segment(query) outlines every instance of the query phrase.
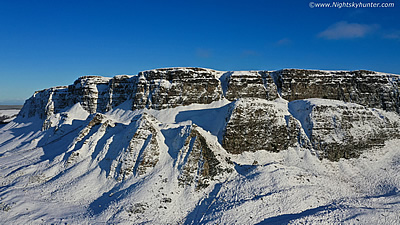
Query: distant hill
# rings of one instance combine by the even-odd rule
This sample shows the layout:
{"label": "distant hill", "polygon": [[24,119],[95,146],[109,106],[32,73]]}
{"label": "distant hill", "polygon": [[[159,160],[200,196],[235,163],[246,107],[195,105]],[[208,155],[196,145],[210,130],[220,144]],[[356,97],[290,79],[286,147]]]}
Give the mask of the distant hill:
{"label": "distant hill", "polygon": [[22,109],[23,105],[0,105],[0,110],[18,110]]}

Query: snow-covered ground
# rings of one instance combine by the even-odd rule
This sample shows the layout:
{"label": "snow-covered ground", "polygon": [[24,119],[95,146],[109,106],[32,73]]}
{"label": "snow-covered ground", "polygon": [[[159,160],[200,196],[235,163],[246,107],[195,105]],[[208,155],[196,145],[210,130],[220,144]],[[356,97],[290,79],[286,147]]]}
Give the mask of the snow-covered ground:
{"label": "snow-covered ground", "polygon": [[[394,140],[386,143],[384,148],[371,150],[357,159],[343,160],[332,162],[325,160],[319,160],[307,150],[297,149],[291,149],[278,153],[257,152],[253,154],[245,153],[232,160],[244,165],[236,167],[238,174],[219,186],[212,202],[206,207],[204,216],[199,220],[203,223],[218,224],[340,224],[398,224],[400,220],[400,196],[399,192],[400,182],[400,150],[399,146],[400,140]],[[250,165],[254,159],[258,161],[258,165]]]}
{"label": "snow-covered ground", "polygon": [[0,108],[0,123],[7,123],[14,119],[18,114],[20,110],[16,109],[11,109],[1,110]]}
{"label": "snow-covered ground", "polygon": [[[162,110],[129,110],[129,105],[123,105],[105,114],[102,125],[90,125],[93,118],[78,104],[60,114],[53,115],[51,128],[42,132],[43,121],[38,119],[12,121],[0,129],[0,224],[7,224],[65,224],[96,224],[100,223],[149,224],[376,224],[400,224],[400,140],[387,141],[384,147],[368,150],[357,159],[341,159],[338,163],[319,159],[307,149],[295,147],[276,153],[264,151],[246,152],[238,155],[228,154],[221,146],[218,138],[232,103],[225,99],[208,105],[197,104]],[[219,174],[205,189],[197,189],[193,186],[179,186],[178,177],[187,158],[182,147],[190,130],[195,130],[201,135],[219,158],[229,158],[230,163],[221,161],[222,167],[231,168],[231,172]],[[129,149],[131,136],[145,123],[154,128],[153,134],[159,147],[159,161],[152,170],[147,170],[143,176],[133,175],[120,182],[109,174],[120,149]],[[274,103],[289,110],[286,102],[278,101]],[[136,118],[146,113],[152,116],[142,117],[142,125]]]}

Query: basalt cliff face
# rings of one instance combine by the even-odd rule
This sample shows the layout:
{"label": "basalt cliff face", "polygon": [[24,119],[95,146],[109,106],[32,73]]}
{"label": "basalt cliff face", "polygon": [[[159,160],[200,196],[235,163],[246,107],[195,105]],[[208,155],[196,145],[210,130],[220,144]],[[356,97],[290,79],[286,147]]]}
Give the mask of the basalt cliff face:
{"label": "basalt cliff face", "polygon": [[[25,103],[17,118],[0,129],[0,179],[4,188],[0,190],[0,210],[8,213],[1,216],[5,224],[19,218],[19,223],[42,223],[80,223],[190,224],[241,223],[274,223],[273,219],[282,210],[291,218],[299,212],[335,212],[335,207],[343,208],[333,201],[349,197],[351,192],[364,194],[357,201],[369,201],[369,196],[388,196],[398,193],[398,162],[395,150],[385,150],[386,144],[400,138],[400,75],[367,71],[330,71],[287,69],[276,71],[220,71],[198,68],[169,68],[145,71],[133,76],[121,75],[110,78],[95,76],[80,77],[72,85],[51,88],[36,92]],[[362,166],[375,160],[371,152],[386,154],[380,160],[393,168],[386,170],[387,176],[370,176],[375,173]],[[365,214],[358,211],[350,211],[347,217],[352,218]],[[300,199],[308,204],[302,208],[294,208]],[[358,181],[356,172],[366,179],[370,177],[375,180]],[[326,168],[337,168],[335,163],[341,163],[337,173]],[[29,208],[29,217],[19,217]],[[397,203],[393,203],[393,211],[398,211]],[[353,160],[358,160],[360,167],[355,167]],[[356,168],[354,172],[348,172],[347,168]],[[50,210],[54,205],[59,211]],[[285,205],[281,205],[281,199],[285,199]]]}

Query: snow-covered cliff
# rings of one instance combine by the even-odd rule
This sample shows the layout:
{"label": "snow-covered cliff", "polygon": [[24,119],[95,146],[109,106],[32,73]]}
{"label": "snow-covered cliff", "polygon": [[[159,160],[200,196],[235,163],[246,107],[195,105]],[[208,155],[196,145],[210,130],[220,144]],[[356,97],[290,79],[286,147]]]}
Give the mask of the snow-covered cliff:
{"label": "snow-covered cliff", "polygon": [[399,75],[380,73],[369,71],[325,71],[290,69],[270,72],[266,71],[237,71],[225,72],[199,68],[168,68],[141,72],[135,76],[120,75],[110,78],[95,76],[87,76],[81,77],[72,84],[68,86],[51,88],[36,92],[31,98],[27,100],[20,116],[25,117],[31,117],[37,115],[44,119],[49,115],[60,112],[67,107],[80,103],[84,109],[91,113],[99,112],[104,113],[126,101],[130,102],[132,110],[145,108],[160,109],[192,104],[208,104],[226,97],[230,101],[240,98],[249,97],[271,100],[278,98],[278,94],[287,101],[312,98],[332,99],[355,103],[373,108],[379,108],[400,113]]}
{"label": "snow-covered cliff", "polygon": [[[131,110],[144,109],[153,109],[158,110],[194,104],[207,104],[224,99],[231,101],[239,100],[228,119],[221,141],[228,152],[234,153],[262,150],[279,151],[298,144],[324,152],[318,155],[332,160],[359,156],[355,149],[362,150],[372,146],[363,142],[352,143],[360,138],[353,135],[350,130],[361,113],[365,114],[374,108],[399,113],[400,103],[399,86],[400,76],[369,71],[327,71],[288,69],[277,71],[231,71],[225,72],[199,68],[168,68],[141,72],[135,76],[122,75],[111,78],[92,76],[81,77],[68,87],[56,87],[37,92],[26,102],[19,115],[22,119],[37,116],[45,120],[43,129],[47,129],[54,124],[53,115],[61,113],[67,108],[79,103],[88,113],[105,113],[123,104]],[[390,120],[391,116],[381,118],[378,112],[368,114],[367,119],[361,119],[362,123],[382,124],[382,126],[372,125],[374,134],[365,134],[371,142],[378,144],[397,135],[398,124]],[[332,108],[331,101],[320,101],[317,105],[308,103],[310,98],[328,99],[341,101],[345,106],[331,109],[332,114],[326,115],[325,108]],[[346,138],[333,138],[336,142],[331,144],[332,137],[319,134],[319,130],[325,130],[327,134],[332,129],[337,133],[346,133]],[[299,117],[307,117],[314,126],[307,123],[300,124],[301,119],[294,117],[294,113]],[[331,150],[339,141],[346,142],[350,150],[343,150],[342,144]],[[289,110],[288,106],[300,106],[308,109]],[[309,129],[307,137],[303,138],[305,126]],[[250,105],[246,99],[257,99]],[[358,107],[351,107],[347,103],[356,103]],[[326,125],[322,128],[318,127],[321,123],[334,125]],[[337,117],[344,117],[344,121],[337,121]],[[270,102],[281,98],[281,103]],[[331,128],[333,126],[341,126],[341,128]],[[365,145],[356,148],[361,143]],[[313,115],[306,116],[305,112]],[[379,136],[374,138],[367,135]],[[294,100],[304,100],[299,102]]]}
{"label": "snow-covered cliff", "polygon": [[27,100],[17,119],[0,128],[0,223],[58,223],[213,224],[254,224],[320,222],[332,223],[345,221],[367,223],[400,222],[395,213],[400,209],[398,193],[400,189],[399,164],[400,154],[399,75],[387,74],[367,71],[322,71],[293,69],[276,71],[220,71],[198,68],[170,68],[145,71],[135,76],[121,75],[110,78],[95,76],[81,77],[71,85],[38,91]]}

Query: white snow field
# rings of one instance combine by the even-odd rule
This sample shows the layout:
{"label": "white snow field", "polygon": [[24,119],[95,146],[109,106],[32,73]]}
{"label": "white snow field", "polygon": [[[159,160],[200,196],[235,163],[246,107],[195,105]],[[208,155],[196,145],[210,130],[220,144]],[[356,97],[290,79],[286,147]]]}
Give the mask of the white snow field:
{"label": "white snow field", "polygon": [[[52,116],[50,129],[42,130],[43,121],[37,118],[17,119],[0,128],[0,224],[195,224],[400,224],[400,140],[388,140],[384,146],[366,151],[358,158],[341,160],[336,163],[325,159],[321,160],[308,149],[297,147],[275,153],[266,151],[246,152],[237,155],[227,153],[220,144],[220,136],[226,123],[225,119],[235,102],[220,100],[207,105],[197,104],[161,110],[130,110],[130,103],[125,103],[99,117],[102,122],[92,124],[95,116],[88,113],[78,104]],[[203,137],[220,162],[221,167],[231,169],[216,176],[207,187],[200,189],[192,185],[179,185],[179,177],[184,166],[189,160],[183,146],[191,130],[195,130]],[[151,146],[157,146],[154,155],[145,155],[151,160],[158,156],[155,167],[145,167],[135,164],[137,170],[121,172],[129,163],[139,159],[140,155],[130,155],[128,150],[136,146]],[[286,101],[279,99],[273,102],[285,114],[291,110],[301,114],[301,106],[295,105],[290,110]],[[148,143],[149,138],[134,142],[130,139],[136,134],[154,135],[154,142]],[[330,100],[314,99],[309,104],[346,104]],[[151,127],[152,133],[148,134],[146,128]],[[299,114],[295,118],[304,118]]]}
{"label": "white snow field", "polygon": [[18,114],[20,110],[18,109],[2,109],[0,105],[0,123],[7,123],[14,119]]}

